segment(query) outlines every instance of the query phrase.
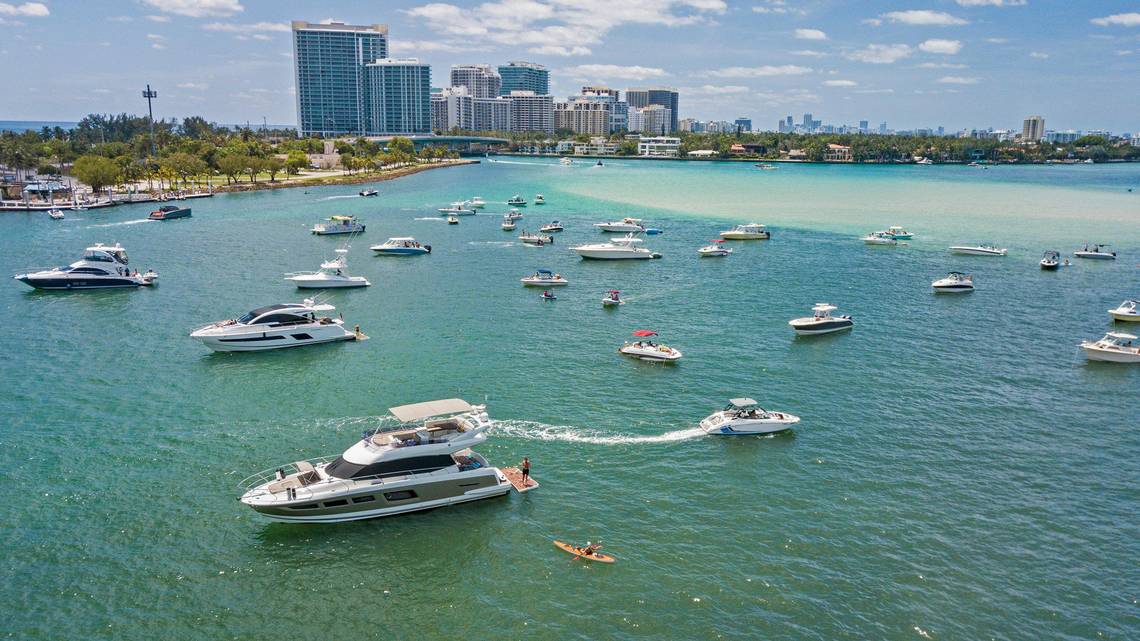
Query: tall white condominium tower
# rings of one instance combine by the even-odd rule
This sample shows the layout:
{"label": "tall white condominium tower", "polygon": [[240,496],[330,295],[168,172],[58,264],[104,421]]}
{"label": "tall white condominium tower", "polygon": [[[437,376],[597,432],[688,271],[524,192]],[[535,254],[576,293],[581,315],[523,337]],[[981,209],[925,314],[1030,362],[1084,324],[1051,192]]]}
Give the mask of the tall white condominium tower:
{"label": "tall white condominium tower", "polygon": [[450,74],[451,86],[456,87],[463,86],[467,88],[472,98],[493,98],[500,95],[502,80],[497,71],[489,65],[483,64],[475,65],[452,65]]}
{"label": "tall white condominium tower", "polygon": [[366,116],[368,100],[364,66],[376,60],[388,57],[388,26],[381,24],[360,26],[337,23],[316,24],[295,20],[292,24],[298,121],[301,136],[365,135],[367,129]]}
{"label": "tall white condominium tower", "polygon": [[425,134],[431,132],[431,77],[429,65],[414,58],[404,59],[381,59],[366,65],[366,76],[368,100],[366,123],[369,135],[412,134]]}
{"label": "tall white condominium tower", "polygon": [[553,134],[553,99],[551,95],[537,95],[530,91],[513,91],[508,98],[511,105],[511,131],[539,131]]}

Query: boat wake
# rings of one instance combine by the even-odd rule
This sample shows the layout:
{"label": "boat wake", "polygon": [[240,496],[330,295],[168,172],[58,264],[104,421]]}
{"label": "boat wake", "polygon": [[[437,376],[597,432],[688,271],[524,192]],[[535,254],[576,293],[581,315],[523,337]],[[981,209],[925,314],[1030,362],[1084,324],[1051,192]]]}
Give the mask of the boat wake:
{"label": "boat wake", "polygon": [[551,163],[525,162],[519,161],[498,160],[493,161],[497,164],[522,165],[527,166],[542,167],[559,166]]}
{"label": "boat wake", "polygon": [[468,245],[474,246],[481,245],[500,247],[512,247],[515,243],[508,241],[468,241]]}
{"label": "boat wake", "polygon": [[554,426],[531,421],[515,420],[495,421],[493,430],[497,433],[506,436],[535,440],[572,442],[602,445],[610,445],[677,442],[704,436],[705,432],[698,427],[676,430],[657,435],[614,435],[595,430],[583,429],[567,426]]}
{"label": "boat wake", "polygon": [[352,194],[350,195],[339,195],[329,196],[319,199],[323,201],[356,198],[360,198],[359,194]]}
{"label": "boat wake", "polygon": [[89,225],[88,228],[104,228],[144,223],[153,222],[149,219],[146,218],[134,220],[94,225]]}
{"label": "boat wake", "polygon": [[419,221],[432,221],[445,222],[447,219],[437,216],[431,217],[415,217],[414,220]]}

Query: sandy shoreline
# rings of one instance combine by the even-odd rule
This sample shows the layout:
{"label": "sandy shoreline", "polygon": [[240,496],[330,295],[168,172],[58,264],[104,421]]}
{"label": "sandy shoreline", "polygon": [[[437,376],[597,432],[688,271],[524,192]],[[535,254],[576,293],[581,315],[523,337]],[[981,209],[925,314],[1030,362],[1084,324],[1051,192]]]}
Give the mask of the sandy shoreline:
{"label": "sandy shoreline", "polygon": [[228,185],[220,185],[213,188],[213,193],[227,193],[302,187],[314,187],[330,185],[360,184],[387,181],[434,169],[475,164],[479,164],[480,160],[468,159],[462,159],[443,162],[411,166],[378,173],[341,175],[337,176],[325,176],[273,182],[243,183]]}

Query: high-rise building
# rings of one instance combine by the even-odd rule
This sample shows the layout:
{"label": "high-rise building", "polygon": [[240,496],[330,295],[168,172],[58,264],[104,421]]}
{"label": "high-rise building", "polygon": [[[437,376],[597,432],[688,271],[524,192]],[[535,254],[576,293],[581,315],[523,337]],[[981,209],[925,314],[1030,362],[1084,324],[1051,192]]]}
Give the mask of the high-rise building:
{"label": "high-rise building", "polygon": [[384,58],[365,65],[365,77],[367,89],[366,130],[367,135],[418,134],[431,133],[431,81],[430,66],[414,58],[402,59],[390,59]]}
{"label": "high-rise building", "polygon": [[473,100],[465,86],[443,88],[432,95],[433,129],[448,131],[453,129],[470,130],[475,130]]}
{"label": "high-rise building", "polygon": [[582,94],[567,97],[569,102],[580,101],[598,102],[606,104],[610,115],[610,120],[607,133],[626,131],[628,124],[628,103],[620,100],[618,91],[607,87],[595,86],[582,87]]}
{"label": "high-rise building", "polygon": [[808,132],[812,131],[814,122],[812,113],[804,113],[803,116],[802,127]]}
{"label": "high-rise building", "polygon": [[363,135],[367,132],[366,114],[369,103],[364,65],[388,57],[388,26],[380,24],[365,26],[348,25],[339,23],[315,24],[302,21],[292,21],[298,122],[301,136]]}
{"label": "high-rise building", "polygon": [[596,85],[594,86],[584,86],[580,89],[582,94],[595,94],[612,96],[614,101],[620,101],[620,90],[610,88],[606,86]]}
{"label": "high-rise building", "polygon": [[859,120],[859,133],[864,134],[868,133],[869,127],[869,121],[865,120]]}
{"label": "high-rise building", "polygon": [[[643,108],[652,105],[659,105],[669,109],[671,116],[666,133],[678,130],[678,116],[679,94],[676,89],[665,87],[649,87],[647,88],[629,88],[626,92],[626,100],[631,110],[635,108]],[[632,125],[628,128],[633,131]]]}
{"label": "high-rise building", "polygon": [[879,128],[879,134],[884,135],[888,133],[887,121],[886,123],[885,121],[880,123]]}
{"label": "high-rise building", "polygon": [[538,95],[530,91],[513,91],[508,98],[511,106],[511,131],[521,132],[528,131],[538,131],[553,133],[553,98],[549,95]]}
{"label": "high-rise building", "polygon": [[493,98],[501,94],[502,78],[490,65],[482,64],[473,65],[452,65],[450,75],[450,83],[452,87],[466,86],[472,98]]}
{"label": "high-rise building", "polygon": [[531,91],[538,95],[549,94],[549,72],[545,66],[534,63],[519,61],[511,61],[507,65],[498,67],[498,71],[501,78],[501,84],[500,95],[509,96],[512,91]]}
{"label": "high-rise building", "polygon": [[739,132],[752,132],[752,123],[751,119],[742,117],[741,118],[737,118],[734,122]]}
{"label": "high-rise building", "polygon": [[1045,136],[1045,122],[1043,117],[1038,115],[1031,115],[1024,119],[1023,123],[1022,138],[1025,141],[1038,141]]}
{"label": "high-rise building", "polygon": [[577,134],[586,134],[598,136],[603,136],[610,133],[612,101],[594,100],[579,98],[564,102],[554,103],[554,126],[556,130],[570,130]]}
{"label": "high-rise building", "polygon": [[512,104],[509,97],[498,96],[493,98],[476,98],[472,100],[474,112],[473,118],[474,130],[488,132],[506,132],[511,130],[512,124]]}
{"label": "high-rise building", "polygon": [[656,135],[663,135],[669,133],[673,115],[672,110],[659,104],[651,104],[644,107],[629,107],[628,128],[630,132],[641,132]]}

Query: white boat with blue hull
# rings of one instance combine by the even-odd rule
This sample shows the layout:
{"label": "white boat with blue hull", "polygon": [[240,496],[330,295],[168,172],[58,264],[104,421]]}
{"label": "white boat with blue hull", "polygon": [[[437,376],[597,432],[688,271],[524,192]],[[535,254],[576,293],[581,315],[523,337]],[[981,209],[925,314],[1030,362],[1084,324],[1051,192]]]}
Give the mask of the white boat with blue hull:
{"label": "white boat with blue hull", "polygon": [[710,435],[758,435],[778,433],[790,429],[801,421],[798,416],[782,412],[767,411],[752,398],[736,398],[731,400],[725,408],[707,417],[700,422],[700,428]]}
{"label": "white boat with blue hull", "polygon": [[485,442],[492,423],[483,405],[471,405],[461,399],[453,398],[390,408],[400,425],[393,429],[368,431],[340,456],[300,461],[258,473],[242,482],[240,501],[269,519],[298,523],[333,523],[389,516],[503,496],[514,487],[506,472],[489,464],[485,458],[469,449]]}
{"label": "white boat with blue hull", "polygon": [[190,334],[191,338],[198,340],[211,350],[224,352],[261,351],[333,342],[363,339],[364,335],[344,329],[342,320],[317,314],[334,311],[335,307],[327,304],[318,304],[310,298],[300,303],[276,304],[252,310],[238,319],[221,321],[199,328]]}
{"label": "white boat with blue hull", "polygon": [[413,237],[393,237],[381,244],[370,247],[370,249],[380,255],[407,256],[427,254],[431,253],[431,245],[418,243]]}
{"label": "white boat with blue hull", "polygon": [[158,275],[151,270],[141,274],[136,270],[131,270],[127,253],[120,244],[109,246],[100,243],[86,248],[83,258],[69,265],[44,270],[15,274],[13,278],[36,289],[53,290],[69,290],[115,288],[130,288],[154,285]]}

